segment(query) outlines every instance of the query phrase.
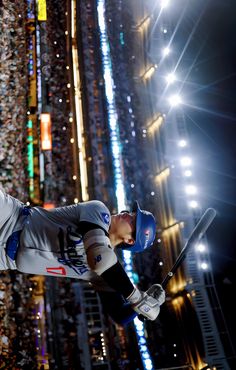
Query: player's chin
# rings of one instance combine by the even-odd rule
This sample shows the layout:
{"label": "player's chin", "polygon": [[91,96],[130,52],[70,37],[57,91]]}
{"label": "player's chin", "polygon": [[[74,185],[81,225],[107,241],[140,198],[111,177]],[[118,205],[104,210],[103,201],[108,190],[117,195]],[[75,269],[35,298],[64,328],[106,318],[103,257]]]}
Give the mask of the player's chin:
{"label": "player's chin", "polygon": [[120,243],[115,246],[116,248],[117,250],[117,248],[120,249],[124,249],[125,245],[122,241],[121,243]]}

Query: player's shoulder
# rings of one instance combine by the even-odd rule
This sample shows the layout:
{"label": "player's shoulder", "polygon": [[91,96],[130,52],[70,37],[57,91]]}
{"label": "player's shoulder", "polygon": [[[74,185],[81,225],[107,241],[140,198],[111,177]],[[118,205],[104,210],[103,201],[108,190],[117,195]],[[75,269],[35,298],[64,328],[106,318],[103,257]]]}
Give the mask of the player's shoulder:
{"label": "player's shoulder", "polygon": [[85,203],[91,206],[98,207],[104,207],[108,208],[106,206],[102,201],[98,200],[91,200],[83,203],[85,204]]}
{"label": "player's shoulder", "polygon": [[98,200],[91,200],[86,202],[80,203],[81,206],[81,204],[85,206],[86,208],[90,208],[96,210],[107,210],[109,213],[109,209],[107,207],[102,201]]}
{"label": "player's shoulder", "polygon": [[110,212],[106,205],[101,201],[97,200],[93,200],[82,203],[80,203],[81,209],[81,220],[86,220],[86,221],[94,223],[104,227],[104,226],[109,227],[111,221],[111,217]]}

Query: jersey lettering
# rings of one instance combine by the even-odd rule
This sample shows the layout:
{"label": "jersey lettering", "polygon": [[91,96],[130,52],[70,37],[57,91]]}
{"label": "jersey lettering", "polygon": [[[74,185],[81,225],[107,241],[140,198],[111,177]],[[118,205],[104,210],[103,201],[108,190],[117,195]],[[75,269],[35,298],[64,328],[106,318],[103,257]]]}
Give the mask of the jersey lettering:
{"label": "jersey lettering", "polygon": [[47,273],[49,273],[57,275],[66,275],[66,271],[64,267],[60,266],[61,267],[47,267],[46,269]]}
{"label": "jersey lettering", "polygon": [[62,264],[67,266],[72,269],[77,273],[75,274],[81,275],[85,273],[89,270],[85,256],[85,254],[82,254],[77,251],[81,250],[80,251],[84,250],[82,237],[71,233],[71,228],[69,227],[67,228],[67,232],[66,239],[67,245],[65,248],[64,237],[64,233],[62,229],[60,227],[58,236],[60,248],[61,258],[58,258],[58,262],[62,263]]}

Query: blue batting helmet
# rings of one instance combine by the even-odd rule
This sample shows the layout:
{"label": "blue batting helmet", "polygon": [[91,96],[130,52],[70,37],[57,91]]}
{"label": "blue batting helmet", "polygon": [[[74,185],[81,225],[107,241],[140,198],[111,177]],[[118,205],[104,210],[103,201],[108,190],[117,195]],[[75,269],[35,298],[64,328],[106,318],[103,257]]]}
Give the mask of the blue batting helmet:
{"label": "blue batting helmet", "polygon": [[141,252],[143,251],[152,245],[155,238],[156,230],[156,221],[152,213],[149,212],[144,210],[141,210],[137,201],[133,204],[132,212],[136,212],[136,219],[135,238],[135,242],[133,245],[125,244],[123,245],[123,249],[127,249],[131,252]]}

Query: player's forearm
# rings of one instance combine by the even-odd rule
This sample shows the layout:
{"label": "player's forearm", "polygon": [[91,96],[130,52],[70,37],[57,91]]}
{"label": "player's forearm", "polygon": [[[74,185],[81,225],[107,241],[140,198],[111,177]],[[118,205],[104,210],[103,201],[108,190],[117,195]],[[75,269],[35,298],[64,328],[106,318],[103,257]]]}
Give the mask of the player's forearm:
{"label": "player's forearm", "polygon": [[110,241],[103,231],[98,229],[88,231],[84,237],[84,242],[87,256],[88,264],[90,268],[104,279],[109,286],[119,293],[125,298],[129,297],[131,295],[135,288],[124,270],[121,264],[118,262],[117,257],[114,251],[110,245]]}
{"label": "player's forearm", "polygon": [[108,285],[116,291],[120,293],[125,298],[129,297],[133,292],[135,288],[126,273],[123,268],[119,262],[118,262],[112,266],[101,274],[102,278],[106,281]]}

